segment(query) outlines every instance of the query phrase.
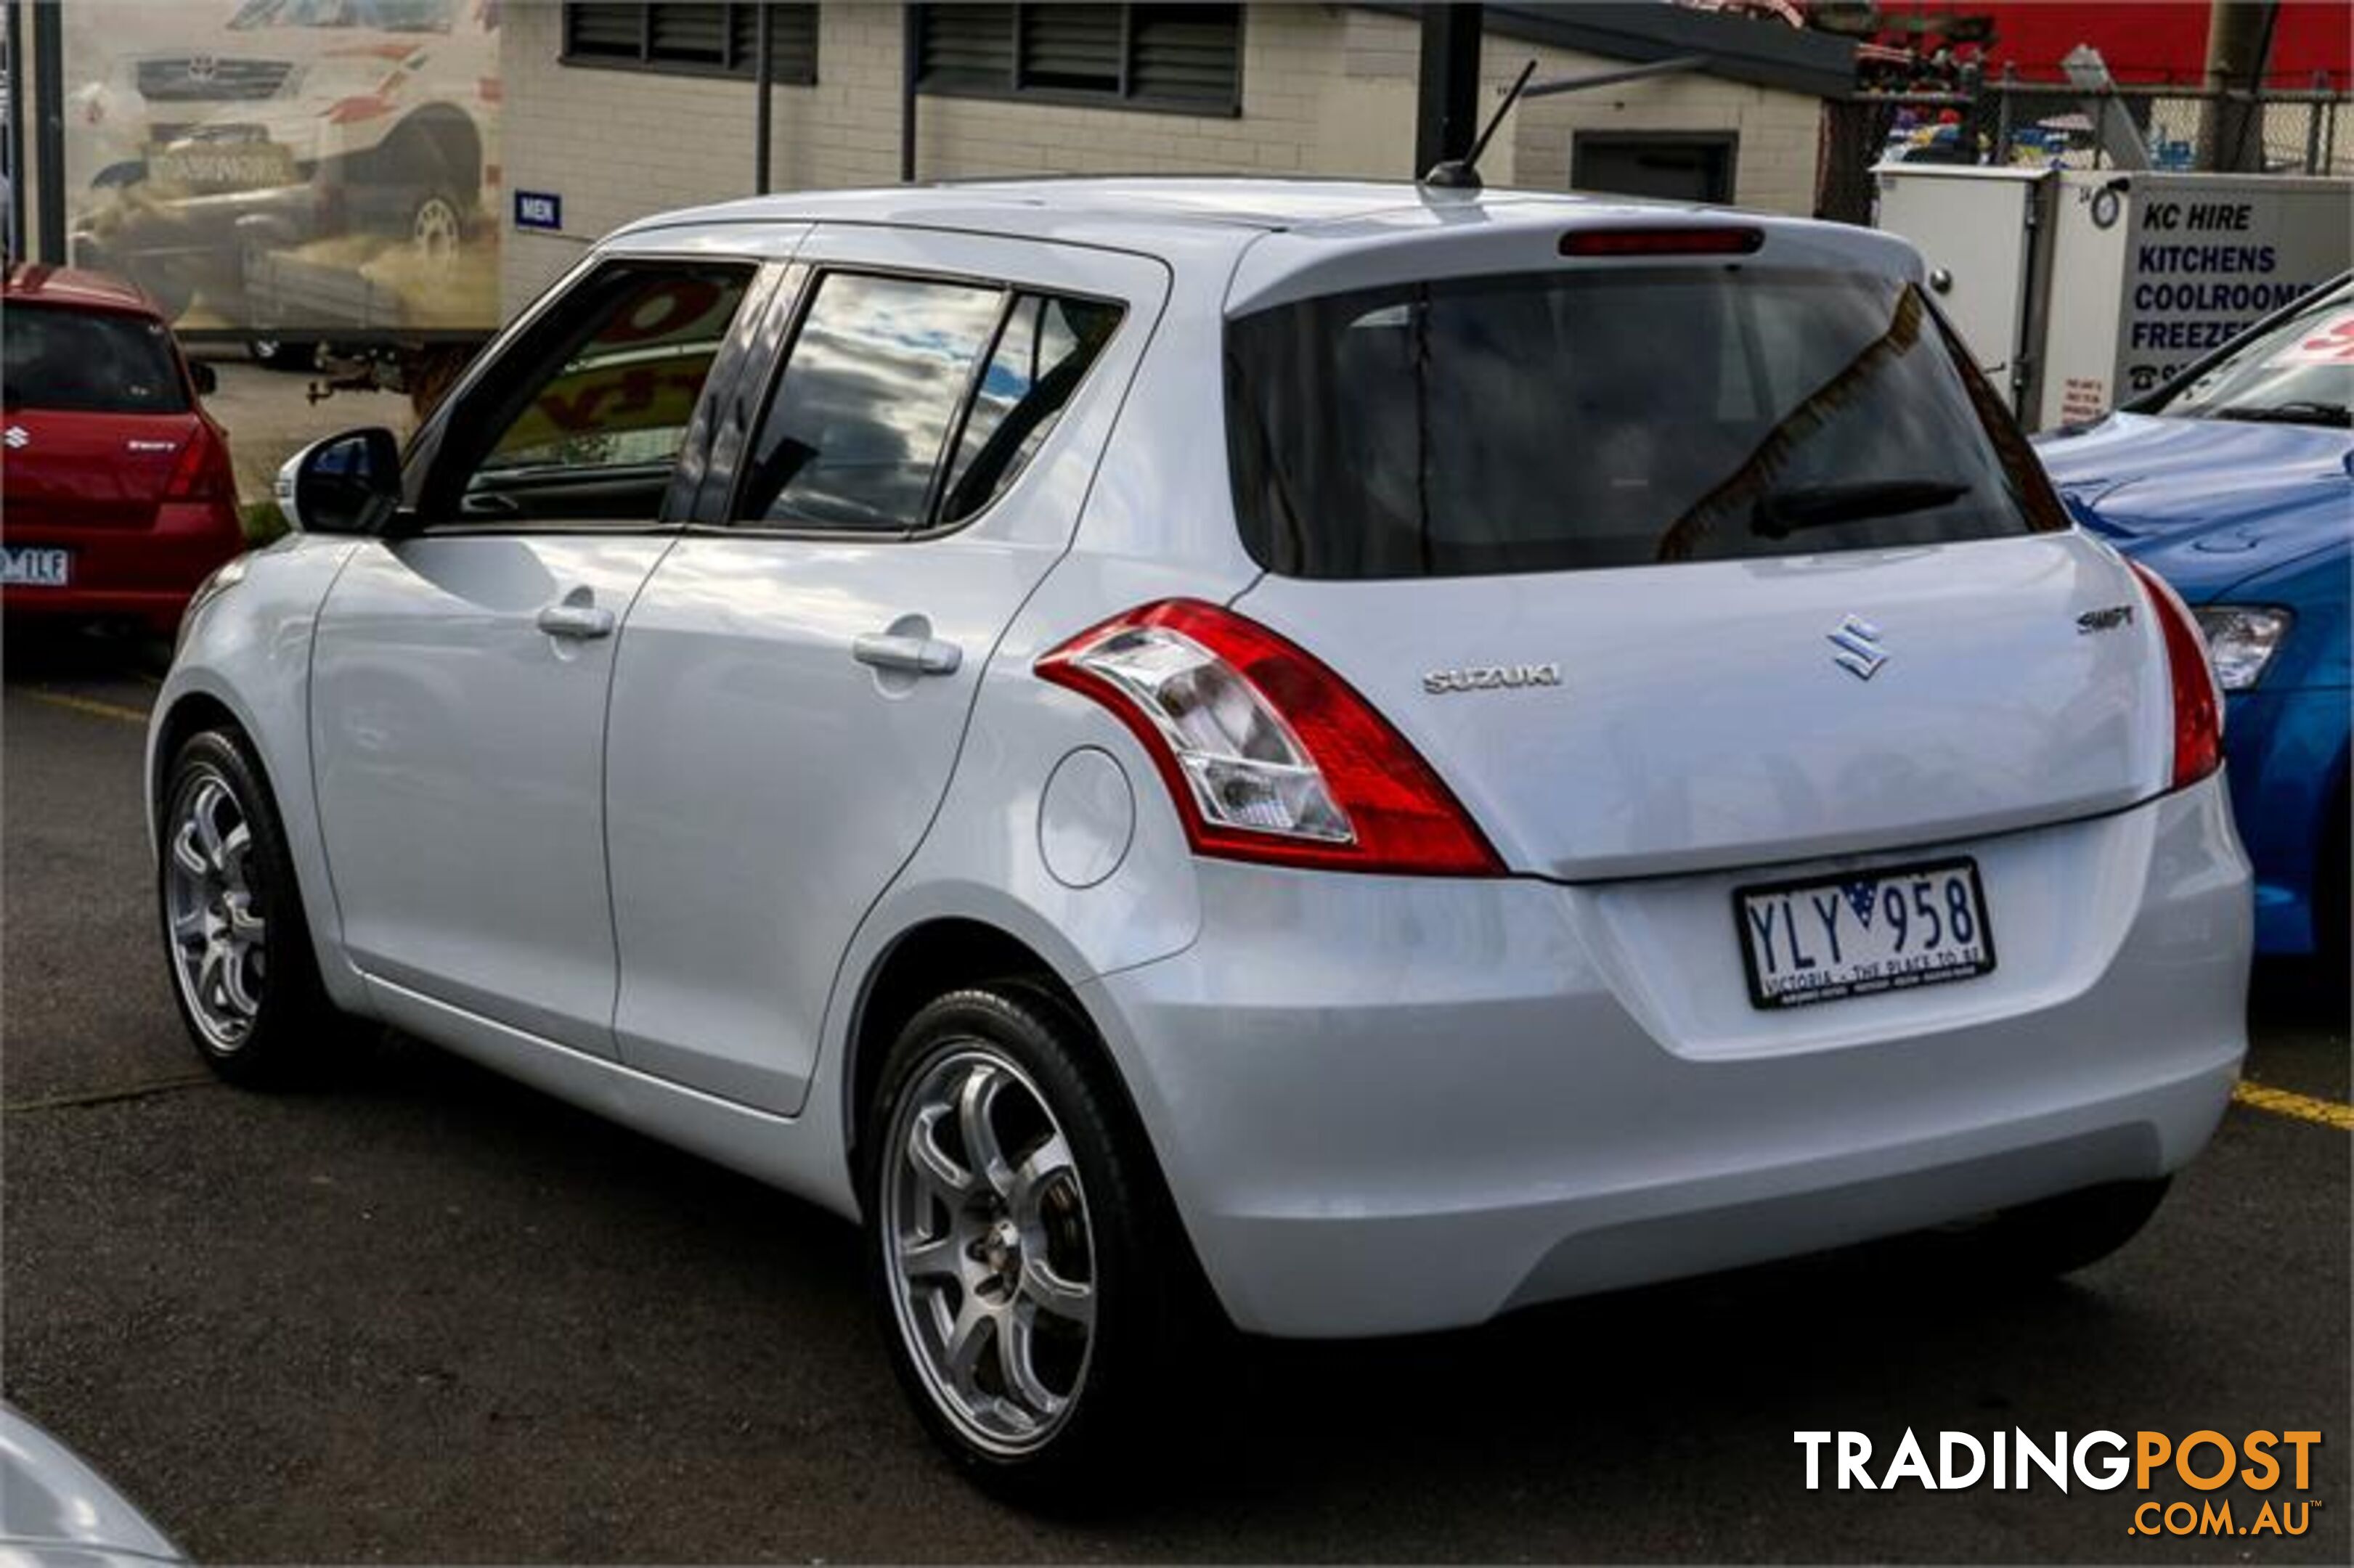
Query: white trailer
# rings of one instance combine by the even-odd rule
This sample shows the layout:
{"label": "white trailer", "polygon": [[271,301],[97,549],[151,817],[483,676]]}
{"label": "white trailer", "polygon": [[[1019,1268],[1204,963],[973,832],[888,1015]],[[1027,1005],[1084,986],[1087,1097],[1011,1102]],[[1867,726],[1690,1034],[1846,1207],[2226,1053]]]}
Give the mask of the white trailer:
{"label": "white trailer", "polygon": [[1939,302],[1976,356],[2031,429],[2086,421],[2157,387],[2260,318],[2348,269],[2354,257],[2354,182],[2344,178],[2106,170],[2031,170],[1886,164],[1876,170],[1878,227],[1913,240],[1929,260]]}

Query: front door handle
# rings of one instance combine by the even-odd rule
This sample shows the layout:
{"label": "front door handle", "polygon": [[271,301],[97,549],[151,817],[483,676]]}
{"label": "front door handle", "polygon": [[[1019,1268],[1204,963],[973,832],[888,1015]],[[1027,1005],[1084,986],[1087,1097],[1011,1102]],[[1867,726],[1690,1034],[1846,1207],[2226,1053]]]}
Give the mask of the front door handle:
{"label": "front door handle", "polygon": [[862,663],[882,670],[932,675],[953,674],[961,665],[961,649],[955,643],[925,636],[884,632],[859,635],[853,643],[853,657]]}
{"label": "front door handle", "polygon": [[547,635],[573,640],[589,640],[606,637],[613,631],[616,622],[612,610],[594,605],[591,590],[585,586],[575,588],[561,600],[542,608],[536,618],[537,628]]}

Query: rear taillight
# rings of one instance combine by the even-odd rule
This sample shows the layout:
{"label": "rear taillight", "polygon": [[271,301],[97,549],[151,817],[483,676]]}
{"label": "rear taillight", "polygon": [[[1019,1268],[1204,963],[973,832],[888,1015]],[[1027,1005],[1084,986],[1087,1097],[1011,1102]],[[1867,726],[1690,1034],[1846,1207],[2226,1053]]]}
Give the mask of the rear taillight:
{"label": "rear taillight", "polygon": [[194,433],[179,452],[163,498],[172,502],[199,502],[234,500],[234,475],[224,440],[209,423],[200,419]]}
{"label": "rear taillight", "polygon": [[2217,686],[2202,636],[2189,610],[2168,584],[2138,563],[2127,562],[2141,583],[2163,634],[2170,676],[2174,745],[2171,786],[2178,789],[2212,774],[2221,764],[2221,717]]}
{"label": "rear taillight", "polygon": [[1478,876],[1503,874],[1504,865],[1458,801],[1414,748],[1337,674],[1289,641],[1236,613],[1197,600],[1168,600],[1140,608],[1089,629],[1041,658],[1037,673],[1101,703],[1138,736],[1163,776],[1196,853],[1304,866],[1413,874]]}

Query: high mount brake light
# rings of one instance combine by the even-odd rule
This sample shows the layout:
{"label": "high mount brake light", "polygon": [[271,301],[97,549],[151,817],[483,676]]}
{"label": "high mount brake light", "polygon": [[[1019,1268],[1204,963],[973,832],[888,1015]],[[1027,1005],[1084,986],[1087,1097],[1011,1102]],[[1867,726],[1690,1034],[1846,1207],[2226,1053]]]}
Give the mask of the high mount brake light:
{"label": "high mount brake light", "polygon": [[1557,249],[1563,257],[1604,257],[1754,253],[1764,245],[1763,230],[1747,227],[1692,227],[1604,228],[1574,230],[1563,236]]}
{"label": "high mount brake light", "polygon": [[2170,788],[2179,789],[2216,771],[2221,764],[2221,719],[2217,687],[2203,637],[2189,610],[2168,585],[2137,562],[2127,562],[2142,585],[2162,632],[2168,662],[2174,746]]}
{"label": "high mount brake light", "polygon": [[1405,874],[1485,876],[1504,874],[1502,863],[1453,795],[1413,747],[1336,673],[1291,642],[1236,613],[1197,600],[1166,600],[1133,609],[1080,633],[1039,659],[1037,674],[1099,702],[1135,733],[1161,772],[1198,854],[1264,863]]}

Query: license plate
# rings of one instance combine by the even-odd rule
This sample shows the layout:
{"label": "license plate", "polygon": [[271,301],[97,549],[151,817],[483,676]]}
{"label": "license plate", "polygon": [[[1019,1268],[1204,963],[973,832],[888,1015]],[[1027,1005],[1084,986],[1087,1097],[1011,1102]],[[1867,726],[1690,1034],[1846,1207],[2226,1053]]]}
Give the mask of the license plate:
{"label": "license plate", "polygon": [[1802,879],[1736,889],[1734,897],[1751,1002],[1760,1009],[1778,1009],[1967,979],[1994,969],[1997,958],[1976,863],[1965,858],[1879,870],[1853,877]]}
{"label": "license plate", "polygon": [[69,586],[70,576],[70,552],[62,548],[0,546],[0,585],[16,586],[62,587]]}
{"label": "license plate", "polygon": [[296,184],[296,163],[291,148],[270,141],[224,140],[193,140],[167,147],[150,147],[147,155],[148,175],[157,185],[217,190],[246,190],[281,187]]}

